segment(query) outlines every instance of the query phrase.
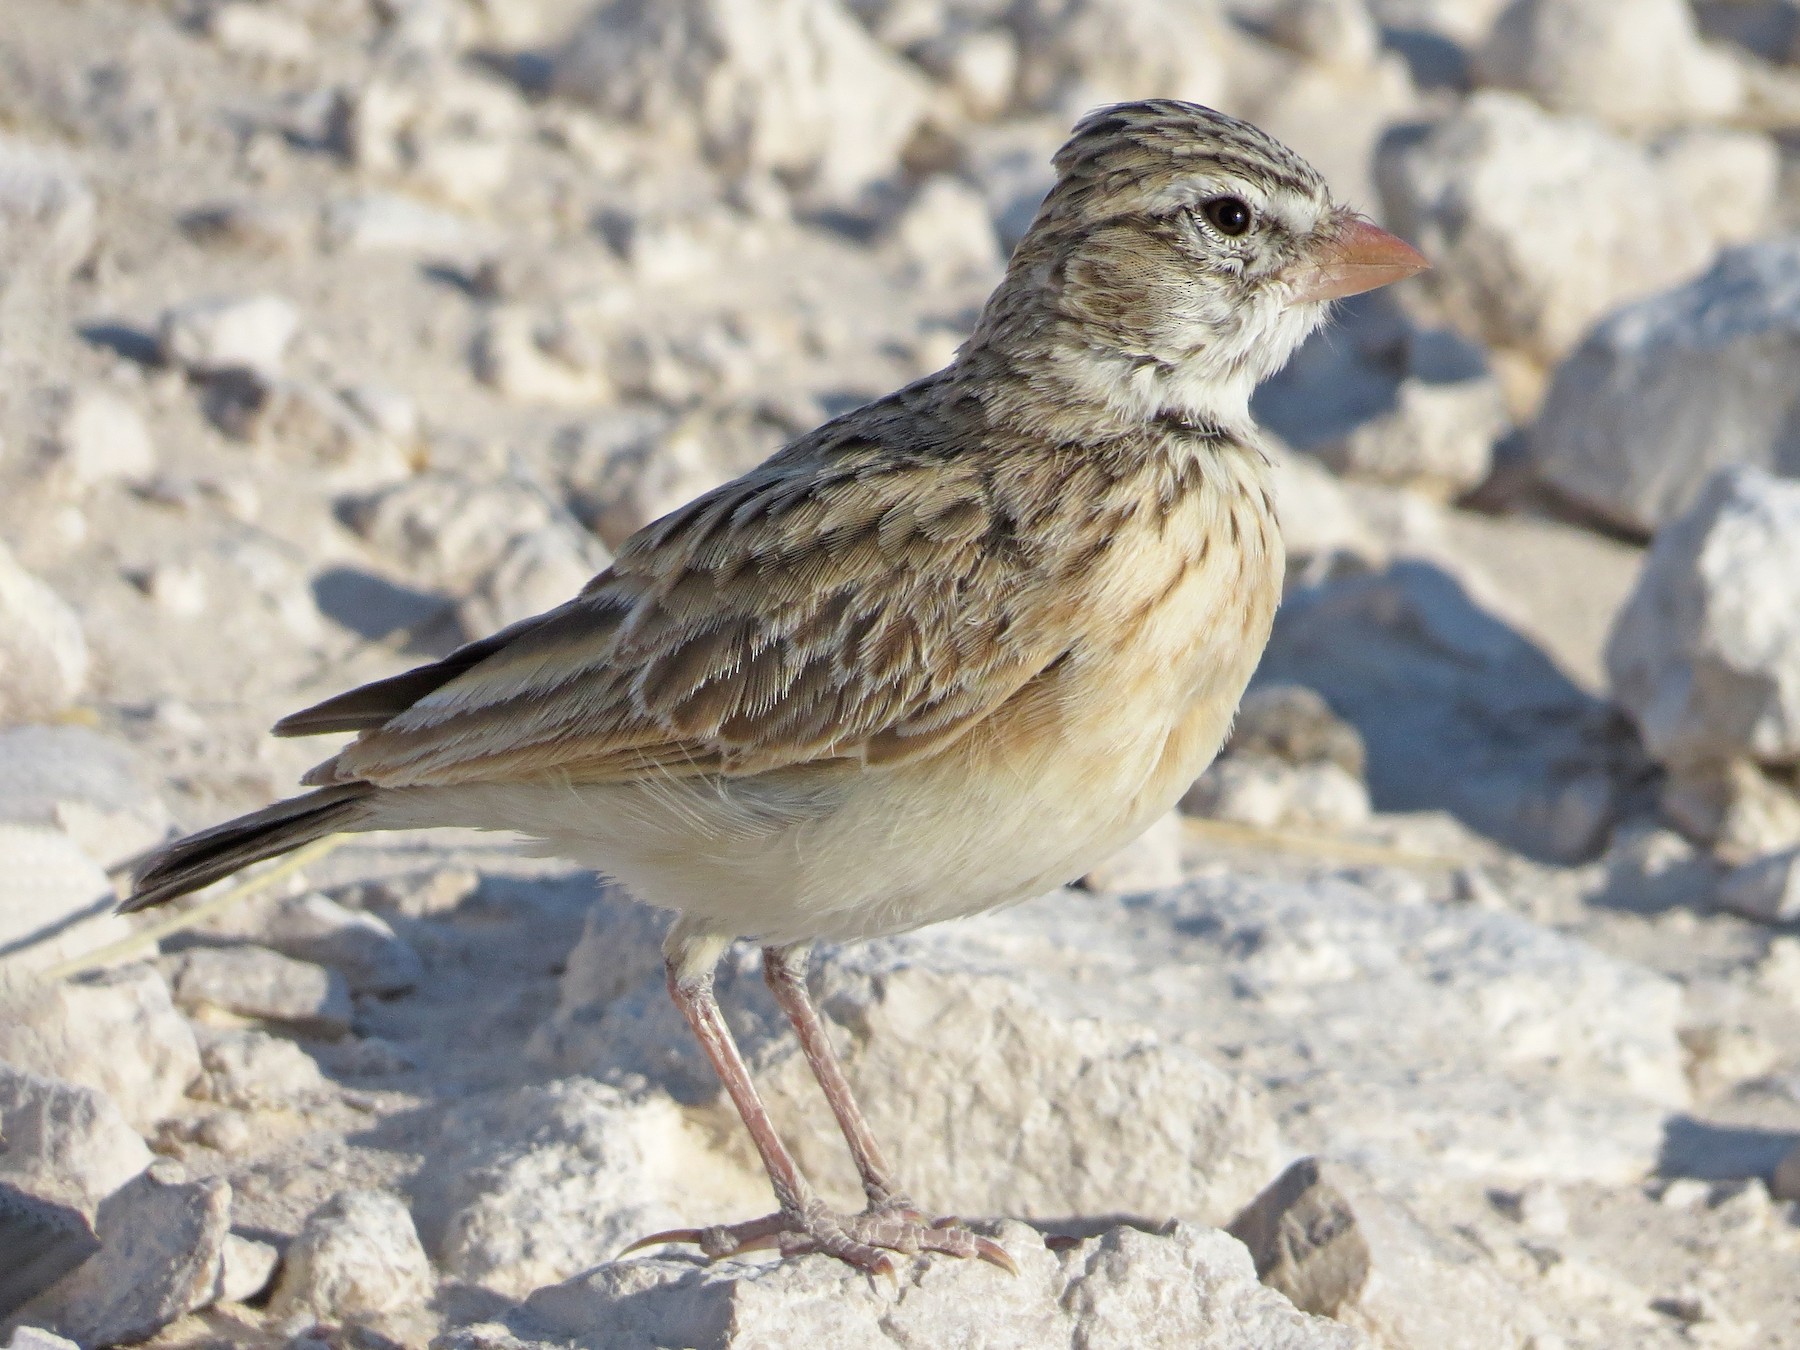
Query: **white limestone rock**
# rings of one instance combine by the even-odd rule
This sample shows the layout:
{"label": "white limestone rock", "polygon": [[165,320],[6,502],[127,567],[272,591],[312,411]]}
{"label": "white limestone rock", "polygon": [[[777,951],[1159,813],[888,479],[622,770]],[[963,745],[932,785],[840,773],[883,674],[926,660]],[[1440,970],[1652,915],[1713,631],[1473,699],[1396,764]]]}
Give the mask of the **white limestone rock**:
{"label": "white limestone rock", "polygon": [[1746,90],[1737,64],[1727,53],[1701,42],[1690,5],[1683,0],[1514,0],[1498,18],[1476,57],[1476,72],[1482,83],[1519,90],[1555,112],[1590,115],[1625,130],[1659,129],[1688,122],[1727,119],[1741,108]]}
{"label": "white limestone rock", "polygon": [[285,1319],[304,1314],[329,1322],[417,1309],[431,1299],[435,1290],[435,1277],[405,1204],[396,1196],[384,1191],[350,1190],[338,1194],[312,1213],[287,1251],[269,1307],[272,1316]]}
{"label": "white limestone rock", "polygon": [[[290,1109],[318,1094],[327,1086],[316,1060],[294,1042],[257,1029],[220,1029],[202,1025],[197,1029],[203,1075],[198,1092],[213,1102],[243,1110]],[[231,1127],[220,1126],[221,1136],[230,1142]]]}
{"label": "white limestone rock", "polygon": [[1184,836],[1181,816],[1171,811],[1155,821],[1136,839],[1092,869],[1081,878],[1080,884],[1089,890],[1099,892],[1132,893],[1154,890],[1179,883],[1183,877],[1182,853]]}
{"label": "white limestone rock", "polygon": [[1001,262],[993,226],[983,197],[958,179],[940,173],[923,184],[893,224],[893,236],[900,251],[925,285],[942,286],[958,281],[990,285],[998,279]]}
{"label": "white limestone rock", "polygon": [[141,1137],[126,1122],[118,1107],[102,1092],[29,1073],[0,1062],[0,1137],[6,1144],[0,1151],[0,1178],[35,1194],[89,1211],[152,1163],[152,1155]]}
{"label": "white limestone rock", "polygon": [[115,900],[112,884],[103,869],[62,830],[47,825],[0,823],[0,971],[37,972],[123,937],[130,931],[126,921],[110,913]]}
{"label": "white limestone rock", "polygon": [[1021,47],[1019,82],[1021,98],[1028,106],[1058,113],[1067,122],[1103,104],[1154,97],[1178,98],[1217,107],[1229,91],[1231,33],[1226,18],[1215,0],[1025,0],[1009,15]]}
{"label": "white limestone rock", "polygon": [[15,267],[21,271],[43,265],[59,278],[65,277],[89,255],[95,238],[96,198],[67,156],[12,135],[0,135],[0,260],[7,262],[8,284]]}
{"label": "white limestone rock", "polygon": [[578,1077],[466,1101],[446,1115],[413,1188],[421,1233],[447,1275],[518,1298],[609,1259],[638,1237],[683,1224],[752,1216],[769,1208],[766,1183],[718,1155],[702,1126],[666,1095],[626,1092]]}
{"label": "white limestone rock", "polygon": [[1499,381],[1489,376],[1438,384],[1409,377],[1397,387],[1395,409],[1353,428],[1345,437],[1316,447],[1315,454],[1334,471],[1346,476],[1423,491],[1437,498],[1453,498],[1484,482],[1493,464],[1493,446],[1509,422]]}
{"label": "white limestone rock", "polygon": [[1589,324],[1622,301],[1648,293],[1698,271],[1711,254],[1715,240],[1684,212],[1641,214],[1623,203],[1666,199],[1667,184],[1646,151],[1582,118],[1547,113],[1516,94],[1483,90],[1442,121],[1397,132],[1384,141],[1377,156],[1376,177],[1390,224],[1434,261],[1424,281],[1460,329],[1491,344],[1521,349],[1539,360],[1554,360],[1574,345]]}
{"label": "white limestone rock", "polygon": [[214,1298],[215,1302],[245,1302],[258,1296],[268,1289],[282,1255],[273,1244],[229,1233],[223,1247],[220,1272]]}
{"label": "white limestone rock", "polygon": [[255,945],[227,947],[196,947],[182,952],[167,961],[172,992],[178,1005],[193,1012],[211,1008],[238,1016],[291,1024],[325,1036],[341,1036],[349,1031],[352,1012],[349,988],[339,972]]}
{"label": "white limestone rock", "polygon": [[506,398],[521,403],[573,408],[590,407],[612,402],[616,392],[596,353],[578,340],[558,313],[546,315],[524,304],[494,306],[485,319],[470,353],[476,376]]}
{"label": "white limestone rock", "polygon": [[1651,755],[1664,763],[1702,763],[1744,758],[1776,765],[1800,764],[1800,569],[1795,566],[1795,540],[1800,537],[1800,482],[1778,479],[1758,468],[1740,467],[1721,471],[1706,485],[1693,507],[1659,531],[1630,599],[1618,616],[1607,647],[1607,667],[1616,697],[1632,716]]}
{"label": "white limestone rock", "polygon": [[[1222,1232],[1184,1224],[1159,1235],[1119,1226],[1064,1251],[1048,1251],[1037,1231],[1016,1222],[990,1230],[1022,1269],[1017,1278],[976,1261],[921,1260],[901,1268],[899,1297],[843,1264],[816,1255],[776,1264],[727,1262],[702,1267],[676,1258],[616,1262],[535,1294],[506,1319],[520,1347],[551,1343],[594,1350],[646,1350],[670,1344],[717,1350],[758,1346],[831,1346],[835,1350],[894,1350],[901,1346],[978,1344],[990,1350],[1357,1350],[1371,1343],[1356,1330],[1298,1312],[1285,1298],[1258,1283],[1245,1248]],[[446,1338],[451,1350],[483,1343]]]}
{"label": "white limestone rock", "polygon": [[81,1350],[76,1342],[36,1327],[22,1326],[14,1330],[6,1343],[4,1350]]}
{"label": "white limestone rock", "polygon": [[725,0],[610,0],[584,21],[555,57],[551,87],[606,114],[668,133],[687,133],[731,176],[761,170],[803,179],[821,198],[844,198],[895,172],[903,149],[927,110],[930,90],[920,73],[881,48],[834,0],[781,0],[751,8]]}
{"label": "white limestone rock", "polygon": [[206,376],[236,371],[248,371],[272,380],[280,376],[285,354],[300,327],[300,316],[294,304],[279,295],[265,293],[246,296],[200,299],[170,308],[160,318],[158,333],[164,359],[195,375]]}
{"label": "white limestone rock", "polygon": [[309,892],[274,907],[263,930],[263,941],[289,958],[329,968],[347,982],[350,993],[397,994],[414,988],[423,976],[423,964],[417,952],[380,916],[350,909],[317,892]]}
{"label": "white limestone rock", "polygon": [[397,64],[386,73],[358,84],[346,99],[341,120],[341,144],[352,164],[363,174],[470,210],[488,207],[510,178],[516,143],[528,116],[516,89],[495,78],[471,73],[451,61],[427,59]]}
{"label": "white limestone rock", "polygon": [[1800,848],[1794,848],[1763,857],[1738,867],[1722,879],[1718,892],[1719,904],[1733,912],[1770,924],[1788,923],[1800,918]]}
{"label": "white limestone rock", "polygon": [[459,603],[458,614],[465,634],[486,635],[571,600],[610,560],[605,549],[595,537],[564,527],[515,537],[470,594]]}
{"label": "white limestone rock", "polygon": [[1675,194],[1719,243],[1729,245],[1745,244],[1769,231],[1777,204],[1781,177],[1781,148],[1771,136],[1760,132],[1717,126],[1690,126],[1674,128],[1650,142],[1651,158]]}
{"label": "white limestone rock", "polygon": [[70,1338],[85,1348],[126,1344],[146,1339],[183,1314],[208,1305],[214,1299],[230,1225],[231,1187],[219,1178],[187,1182],[175,1165],[159,1161],[99,1205],[96,1230],[102,1246],[99,1252],[18,1311],[20,1320]]}
{"label": "white limestone rock", "polygon": [[1729,251],[1699,279],[1625,307],[1603,320],[1558,367],[1530,445],[1537,472],[1559,491],[1625,529],[1648,534],[1690,508],[1713,472],[1732,464],[1752,464],[1784,476],[1800,477],[1800,248],[1800,235],[1786,235]]}
{"label": "white limestone rock", "polygon": [[497,565],[520,535],[533,535],[553,529],[558,519],[543,496],[518,481],[480,482],[447,471],[431,471],[345,502],[343,508],[349,524],[368,544],[421,583],[457,594],[466,594],[484,573]]}
{"label": "white limestone rock", "polygon": [[1364,0],[1280,0],[1269,19],[1269,34],[1276,42],[1316,62],[1362,71],[1374,64],[1381,47],[1381,31]]}
{"label": "white limestone rock", "polygon": [[1333,762],[1292,765],[1257,753],[1232,753],[1214,762],[1184,795],[1180,808],[1187,814],[1262,828],[1321,829],[1340,832],[1367,823],[1372,813],[1368,790],[1361,780]]}
{"label": "white limestone rock", "polygon": [[126,743],[81,726],[24,726],[0,732],[0,822],[55,828],[67,834],[88,856],[110,867],[157,843],[169,830],[169,815],[143,759]]}
{"label": "white limestone rock", "polygon": [[49,586],[19,565],[4,542],[0,542],[0,724],[49,719],[78,699],[86,685],[89,667],[89,653],[79,617]]}
{"label": "white limestone rock", "polygon": [[102,386],[86,386],[71,392],[60,415],[51,444],[59,473],[78,492],[112,480],[138,481],[149,477],[156,465],[156,450],[143,416],[129,399]]}
{"label": "white limestone rock", "polygon": [[114,1100],[132,1127],[147,1132],[176,1106],[201,1069],[193,1029],[174,1007],[162,975],[145,963],[103,972],[87,980],[43,982],[0,976],[0,1058],[20,1069],[98,1089]]}

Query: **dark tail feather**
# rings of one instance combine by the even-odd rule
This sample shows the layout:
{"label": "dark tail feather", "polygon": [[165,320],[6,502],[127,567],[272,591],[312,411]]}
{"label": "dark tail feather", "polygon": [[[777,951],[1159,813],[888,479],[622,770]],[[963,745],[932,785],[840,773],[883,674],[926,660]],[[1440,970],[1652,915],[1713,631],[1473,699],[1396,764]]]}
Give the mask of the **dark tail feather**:
{"label": "dark tail feather", "polygon": [[251,864],[281,855],[323,836],[356,827],[368,817],[368,799],[378,790],[365,782],[327,787],[271,806],[173,842],[147,857],[134,871],[132,894],[119,906],[122,913],[149,908],[213,883]]}

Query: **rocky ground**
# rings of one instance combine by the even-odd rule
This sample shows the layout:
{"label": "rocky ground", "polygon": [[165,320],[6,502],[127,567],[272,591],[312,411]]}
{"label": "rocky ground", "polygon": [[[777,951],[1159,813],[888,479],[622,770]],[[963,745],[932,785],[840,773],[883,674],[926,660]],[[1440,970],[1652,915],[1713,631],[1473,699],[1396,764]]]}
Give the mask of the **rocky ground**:
{"label": "rocky ground", "polygon": [[[1800,234],[1800,9],[1787,0],[540,0],[6,0],[0,16],[0,1329],[14,1350],[67,1346],[815,1346],[1528,1347],[1800,1347]],[[357,839],[164,931],[108,913],[119,864],[163,835],[280,797],[327,748],[267,737],[276,716],[567,598],[632,530],[825,418],[947,361],[1047,184],[1049,155],[1083,108],[1156,93],[1199,99],[1261,122],[1437,263],[1420,281],[1355,302],[1257,400],[1278,438],[1292,575],[1275,638],[1227,754],[1147,838],[1076,888],[973,921],[823,955],[814,981],[874,1125],[921,1203],[978,1218],[1022,1268],[921,1262],[889,1289],[821,1258],[718,1264],[618,1251],[646,1231],[762,1213],[770,1197],[744,1136],[661,992],[658,920],[589,878],[474,835]],[[846,1204],[855,1179],[747,952],[726,961],[724,1002],[804,1166]]]}

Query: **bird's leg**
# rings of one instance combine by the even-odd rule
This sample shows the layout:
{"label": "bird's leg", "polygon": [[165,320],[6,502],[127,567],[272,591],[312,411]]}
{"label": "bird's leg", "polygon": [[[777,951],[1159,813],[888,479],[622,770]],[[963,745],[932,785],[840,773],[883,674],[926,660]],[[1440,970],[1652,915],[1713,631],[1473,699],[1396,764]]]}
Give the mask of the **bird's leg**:
{"label": "bird's leg", "polygon": [[679,926],[671,938],[666,962],[668,990],[706,1053],[751,1136],[768,1175],[780,1208],[776,1213],[742,1223],[659,1233],[634,1243],[622,1255],[646,1246],[691,1241],[712,1259],[772,1247],[786,1256],[820,1251],[870,1273],[895,1275],[892,1251],[908,1254],[926,1251],[981,1258],[1017,1274],[1017,1268],[1001,1247],[964,1229],[929,1225],[916,1215],[885,1211],[846,1216],[834,1213],[819,1199],[776,1131],[720,1011],[713,990],[713,969],[726,944],[716,938],[684,936]]}
{"label": "bird's leg", "polygon": [[806,985],[808,947],[799,945],[763,948],[763,975],[776,1001],[793,1026],[803,1052],[850,1149],[872,1210],[895,1209],[916,1214],[916,1209],[900,1192],[892,1172],[854,1098]]}

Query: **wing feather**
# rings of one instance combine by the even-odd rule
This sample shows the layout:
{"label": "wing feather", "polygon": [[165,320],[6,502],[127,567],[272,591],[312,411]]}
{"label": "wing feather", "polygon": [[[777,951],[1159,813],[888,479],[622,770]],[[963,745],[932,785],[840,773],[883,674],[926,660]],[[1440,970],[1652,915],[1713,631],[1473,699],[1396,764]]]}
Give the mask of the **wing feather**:
{"label": "wing feather", "polygon": [[[384,683],[421,693],[308,777],[318,783],[357,781],[403,786],[557,776],[579,781],[611,781],[643,775],[744,774],[820,760],[883,761],[930,753],[991,713],[1069,648],[1066,600],[1053,603],[1057,581],[1020,541],[988,475],[958,468],[956,459],[894,456],[869,448],[803,464],[783,456],[646,527],[577,599],[525,625],[474,660],[453,653],[443,679],[416,671]],[[371,703],[354,692],[331,702],[363,712]]]}

